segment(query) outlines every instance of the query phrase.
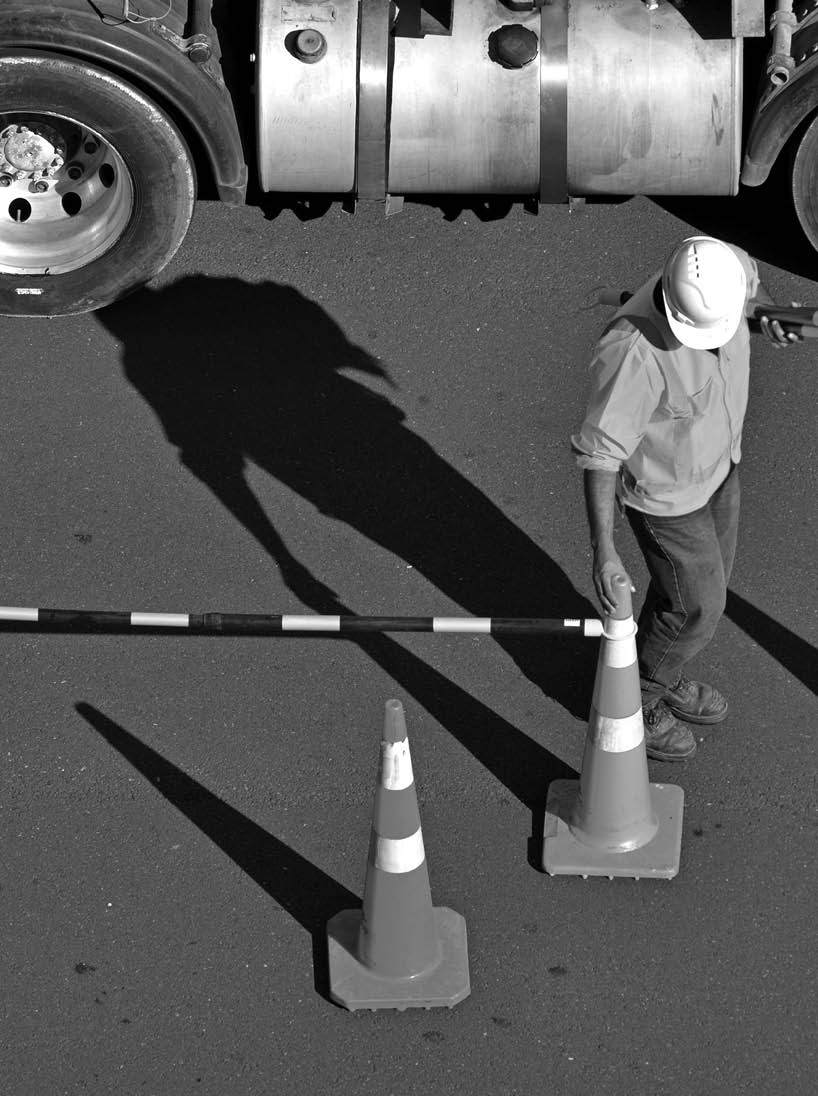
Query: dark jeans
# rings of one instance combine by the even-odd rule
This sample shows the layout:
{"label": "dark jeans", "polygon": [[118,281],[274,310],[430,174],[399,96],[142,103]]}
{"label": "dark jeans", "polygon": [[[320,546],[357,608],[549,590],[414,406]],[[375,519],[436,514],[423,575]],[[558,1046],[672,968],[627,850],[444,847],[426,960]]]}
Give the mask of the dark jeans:
{"label": "dark jeans", "polygon": [[702,650],[712,637],[725,608],[727,588],[735,556],[740,500],[739,470],[734,467],[704,507],[683,516],[657,517],[626,507],[626,514],[649,570],[650,581],[638,622],[637,645],[644,703],[676,684],[686,663]]}

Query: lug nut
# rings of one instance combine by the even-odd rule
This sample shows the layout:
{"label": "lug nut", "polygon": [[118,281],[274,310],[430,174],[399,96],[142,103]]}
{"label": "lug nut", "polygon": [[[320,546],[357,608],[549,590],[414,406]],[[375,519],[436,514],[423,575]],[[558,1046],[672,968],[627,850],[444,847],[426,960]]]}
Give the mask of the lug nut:
{"label": "lug nut", "polygon": [[97,150],[98,146],[97,142],[91,140],[87,140],[84,145],[84,151],[89,155],[93,155]]}
{"label": "lug nut", "polygon": [[12,177],[7,174],[2,174],[0,177],[0,187],[7,187],[11,185],[13,181]]}
{"label": "lug nut", "polygon": [[49,183],[43,180],[39,180],[34,182],[32,186],[32,190],[37,193],[44,193],[48,191],[49,187]]}
{"label": "lug nut", "polygon": [[70,164],[66,170],[68,177],[73,180],[79,179],[83,173],[82,167],[78,164]]}
{"label": "lug nut", "polygon": [[511,69],[520,69],[535,59],[538,53],[538,38],[534,32],[520,24],[508,24],[497,29],[489,36],[489,57],[503,67]]}
{"label": "lug nut", "polygon": [[188,56],[191,61],[197,64],[203,64],[210,60],[212,53],[212,49],[209,38],[203,34],[199,34],[194,36],[189,42],[187,49]]}
{"label": "lug nut", "polygon": [[310,28],[299,31],[295,36],[292,48],[294,55],[300,60],[306,63],[314,63],[318,61],[326,54],[327,44],[325,37],[318,31]]}

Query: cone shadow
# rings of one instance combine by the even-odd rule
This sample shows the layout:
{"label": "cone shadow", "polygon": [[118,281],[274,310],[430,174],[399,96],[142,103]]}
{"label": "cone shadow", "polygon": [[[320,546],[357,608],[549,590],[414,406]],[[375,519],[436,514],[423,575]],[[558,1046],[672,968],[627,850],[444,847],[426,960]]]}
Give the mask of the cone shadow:
{"label": "cone shadow", "polygon": [[577,779],[579,774],[570,766],[515,726],[424,662],[387,637],[375,636],[359,641],[369,656],[411,695],[417,697],[432,717],[521,802],[532,813],[532,828],[527,844],[527,862],[538,871],[542,871],[542,838],[548,788],[553,781],[561,779]]}
{"label": "cone shadow", "polygon": [[754,641],[762,647],[793,676],[814,694],[818,696],[818,653],[817,649],[761,610],[730,590],[728,594],[725,614]]}
{"label": "cone shadow", "polygon": [[552,779],[576,777],[576,772],[558,757],[521,730],[399,644],[385,636],[373,636],[360,640],[359,644],[375,662],[409,694],[416,697],[429,714],[525,806],[533,811],[538,810],[544,799],[546,786]]}
{"label": "cone shadow", "polygon": [[250,820],[90,704],[82,702],[74,706],[79,715],[175,807],[304,928],[312,937],[315,989],[322,997],[332,1003],[329,991],[326,922],[338,912],[362,904],[358,897],[281,841]]}

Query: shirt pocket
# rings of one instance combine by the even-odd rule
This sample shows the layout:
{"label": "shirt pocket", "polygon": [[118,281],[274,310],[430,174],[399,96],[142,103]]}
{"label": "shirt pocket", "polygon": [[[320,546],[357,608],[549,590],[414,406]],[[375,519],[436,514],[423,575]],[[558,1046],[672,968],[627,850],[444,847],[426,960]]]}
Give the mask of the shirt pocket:
{"label": "shirt pocket", "polygon": [[712,374],[698,390],[692,393],[680,392],[675,393],[668,409],[671,417],[675,420],[691,420],[701,418],[709,413],[715,397]]}

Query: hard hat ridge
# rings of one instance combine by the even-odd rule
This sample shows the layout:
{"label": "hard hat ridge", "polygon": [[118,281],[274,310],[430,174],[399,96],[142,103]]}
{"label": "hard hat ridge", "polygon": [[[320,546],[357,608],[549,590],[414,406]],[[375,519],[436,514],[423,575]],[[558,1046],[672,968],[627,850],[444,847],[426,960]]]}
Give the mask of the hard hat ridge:
{"label": "hard hat ridge", "polygon": [[681,343],[692,348],[707,349],[724,345],[735,333],[743,314],[746,296],[746,276],[740,259],[728,245],[712,237],[699,236],[686,239],[672,252],[665,264],[662,277],[662,292],[669,326]]}

